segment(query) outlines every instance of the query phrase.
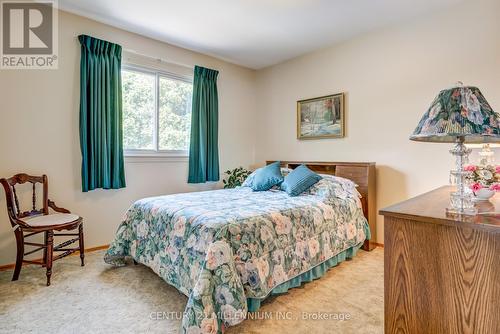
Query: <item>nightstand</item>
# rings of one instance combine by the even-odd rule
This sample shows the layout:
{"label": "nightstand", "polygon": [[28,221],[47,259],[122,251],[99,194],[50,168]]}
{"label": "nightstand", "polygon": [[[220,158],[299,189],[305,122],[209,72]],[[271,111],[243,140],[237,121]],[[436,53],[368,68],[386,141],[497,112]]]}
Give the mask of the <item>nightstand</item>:
{"label": "nightstand", "polygon": [[472,216],[448,216],[445,209],[448,205],[451,187],[443,187],[381,210],[380,214],[384,216],[385,290],[385,333],[500,333],[500,195],[498,194],[489,202],[477,204],[479,214]]}

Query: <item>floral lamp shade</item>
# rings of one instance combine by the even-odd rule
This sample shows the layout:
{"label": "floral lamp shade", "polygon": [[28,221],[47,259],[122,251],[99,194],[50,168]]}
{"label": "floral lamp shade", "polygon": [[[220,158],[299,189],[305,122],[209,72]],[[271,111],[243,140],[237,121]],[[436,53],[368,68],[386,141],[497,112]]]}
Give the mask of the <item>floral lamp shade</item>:
{"label": "floral lamp shade", "polygon": [[478,88],[459,85],[450,89],[442,90],[435,99],[420,121],[414,132],[410,137],[411,140],[419,141],[438,142],[456,142],[458,137],[464,138],[465,143],[487,143],[500,142],[500,115],[494,112]]}

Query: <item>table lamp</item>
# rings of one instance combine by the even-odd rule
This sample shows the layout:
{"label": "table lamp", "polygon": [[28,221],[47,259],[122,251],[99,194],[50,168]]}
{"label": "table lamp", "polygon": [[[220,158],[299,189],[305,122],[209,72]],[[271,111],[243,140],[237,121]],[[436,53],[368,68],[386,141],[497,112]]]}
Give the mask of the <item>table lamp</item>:
{"label": "table lamp", "polygon": [[486,143],[482,144],[467,144],[466,146],[469,148],[474,149],[481,148],[481,151],[478,152],[479,160],[479,165],[484,166],[491,166],[495,165],[495,152],[491,149],[494,148],[499,148],[500,146],[499,144],[495,144]]}
{"label": "table lamp", "polygon": [[500,143],[500,115],[494,112],[478,88],[468,86],[458,83],[454,88],[442,90],[434,100],[429,108],[420,121],[409,140],[429,142],[456,143],[454,147],[449,151],[456,159],[455,169],[450,171],[450,179],[456,186],[456,190],[450,194],[450,206],[446,211],[456,214],[475,214],[477,211],[472,200],[472,193],[466,186],[466,176],[470,173],[464,170],[464,166],[467,162],[471,149],[466,147],[463,143]]}

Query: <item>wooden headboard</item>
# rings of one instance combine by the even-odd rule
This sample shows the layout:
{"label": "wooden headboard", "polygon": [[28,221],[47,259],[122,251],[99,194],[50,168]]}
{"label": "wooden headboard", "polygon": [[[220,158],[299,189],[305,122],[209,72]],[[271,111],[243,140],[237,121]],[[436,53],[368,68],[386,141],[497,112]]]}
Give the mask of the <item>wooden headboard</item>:
{"label": "wooden headboard", "polygon": [[[291,161],[280,161],[281,167],[293,169],[304,163],[309,168],[317,173],[333,175],[349,179],[356,183],[358,186],[357,188],[362,196],[361,201],[364,214],[368,221],[371,234],[371,240],[364,243],[363,250],[370,250],[375,249],[376,231],[376,213],[375,168],[376,164],[373,162],[362,163],[364,162],[313,162]],[[267,165],[276,161],[266,161]]]}

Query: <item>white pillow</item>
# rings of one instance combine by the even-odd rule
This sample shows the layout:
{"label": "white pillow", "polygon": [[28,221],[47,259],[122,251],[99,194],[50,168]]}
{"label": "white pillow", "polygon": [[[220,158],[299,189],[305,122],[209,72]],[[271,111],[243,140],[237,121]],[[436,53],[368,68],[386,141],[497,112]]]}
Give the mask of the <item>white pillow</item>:
{"label": "white pillow", "polygon": [[356,188],[357,186],[353,181],[345,178],[334,176],[335,175],[319,174],[322,176],[322,180],[321,180],[310,188],[306,193],[312,195],[316,195],[326,197],[335,197],[344,199],[349,198],[360,198],[361,196]]}
{"label": "white pillow", "polygon": [[253,181],[255,177],[257,171],[261,169],[262,168],[257,168],[259,169],[254,170],[244,181],[241,186],[244,187],[252,187]]}

